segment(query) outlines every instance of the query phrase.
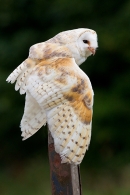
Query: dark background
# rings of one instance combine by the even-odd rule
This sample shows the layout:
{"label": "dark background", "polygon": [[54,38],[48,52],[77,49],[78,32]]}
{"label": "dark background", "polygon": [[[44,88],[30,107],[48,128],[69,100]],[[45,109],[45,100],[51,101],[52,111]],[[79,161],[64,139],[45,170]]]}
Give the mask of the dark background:
{"label": "dark background", "polygon": [[92,138],[89,150],[86,154],[81,166],[81,170],[83,187],[83,194],[90,195],[117,195],[125,195],[130,194],[130,86],[130,0],[121,1],[85,0],[49,0],[6,0],[0,1],[0,195],[35,195],[50,194],[49,167],[47,149],[47,131],[46,127],[27,140],[23,142],[21,140],[19,124],[22,117],[24,106],[24,95],[20,96],[14,89],[14,85],[7,84],[5,80],[8,76],[22,61],[28,57],[29,47],[35,43],[42,42],[52,37],[62,31],[78,28],[89,28],[95,30],[98,36],[99,47],[94,57],[89,57],[85,63],[80,67],[86,72],[90,79],[95,93],[94,100],[94,110],[92,132]]}

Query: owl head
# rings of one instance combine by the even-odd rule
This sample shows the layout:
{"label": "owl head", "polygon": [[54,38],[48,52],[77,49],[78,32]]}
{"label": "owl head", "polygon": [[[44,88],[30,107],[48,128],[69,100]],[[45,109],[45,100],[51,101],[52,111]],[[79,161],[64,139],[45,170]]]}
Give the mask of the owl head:
{"label": "owl head", "polygon": [[65,31],[58,34],[51,39],[46,42],[49,43],[55,43],[59,45],[63,45],[67,47],[71,52],[77,64],[79,65],[84,61],[91,55],[93,54],[94,55],[98,46],[97,37],[97,35],[95,31],[90,29],[80,28],[81,29],[77,29]]}
{"label": "owl head", "polygon": [[34,45],[30,47],[29,57],[35,59],[46,59],[50,58],[50,59],[59,57],[60,58],[64,57],[69,57],[74,58],[75,61],[77,65],[79,65],[83,63],[87,58],[88,57],[93,54],[94,55],[98,46],[97,40],[97,36],[96,32],[90,29],[80,28],[81,29],[70,30],[62,32],[58,34],[52,38],[47,41],[40,43]]}

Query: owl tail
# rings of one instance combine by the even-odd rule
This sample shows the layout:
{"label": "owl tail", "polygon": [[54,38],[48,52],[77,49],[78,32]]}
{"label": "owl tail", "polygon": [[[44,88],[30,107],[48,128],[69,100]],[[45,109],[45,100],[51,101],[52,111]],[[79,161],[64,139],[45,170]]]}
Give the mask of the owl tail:
{"label": "owl tail", "polygon": [[91,137],[91,123],[87,124],[84,124],[78,117],[75,113],[73,109],[69,104],[69,102],[66,102],[52,109],[47,112],[47,119],[49,126],[49,128],[54,139],[55,147],[56,152],[60,154],[62,161],[62,163],[69,163],[80,164],[84,156],[87,149],[88,149]]}
{"label": "owl tail", "polygon": [[32,70],[32,66],[33,68],[36,64],[36,62],[29,58],[27,59],[23,62],[10,74],[6,80],[7,82],[11,82],[11,84],[15,82],[16,81],[17,81],[15,87],[15,89],[16,91],[20,89],[20,94],[24,94],[26,91],[26,83],[27,77]]}

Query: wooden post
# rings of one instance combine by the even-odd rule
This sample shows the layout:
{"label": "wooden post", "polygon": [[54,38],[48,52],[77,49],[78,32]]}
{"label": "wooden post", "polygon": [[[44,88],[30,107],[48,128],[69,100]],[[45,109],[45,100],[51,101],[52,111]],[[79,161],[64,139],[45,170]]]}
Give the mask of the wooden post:
{"label": "wooden post", "polygon": [[80,173],[79,166],[71,164],[67,164],[65,163],[61,164],[61,159],[59,154],[55,152],[54,143],[53,139],[49,130],[48,128],[48,149],[49,155],[50,171],[51,183],[52,191],[52,195],[81,195],[81,186]]}

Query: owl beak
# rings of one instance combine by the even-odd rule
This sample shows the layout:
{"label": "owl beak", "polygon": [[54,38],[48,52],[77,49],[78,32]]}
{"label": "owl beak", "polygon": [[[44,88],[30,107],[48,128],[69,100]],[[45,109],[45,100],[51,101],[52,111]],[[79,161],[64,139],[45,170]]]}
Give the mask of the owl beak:
{"label": "owl beak", "polygon": [[95,55],[96,49],[92,47],[88,47],[89,51],[94,55]]}

